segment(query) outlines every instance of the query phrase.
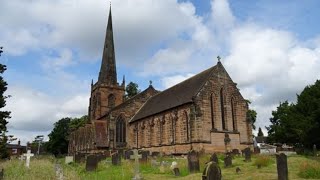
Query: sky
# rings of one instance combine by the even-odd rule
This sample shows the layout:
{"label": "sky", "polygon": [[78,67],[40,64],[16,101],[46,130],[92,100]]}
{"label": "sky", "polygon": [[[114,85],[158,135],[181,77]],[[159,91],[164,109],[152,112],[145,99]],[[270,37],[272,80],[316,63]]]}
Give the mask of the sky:
{"label": "sky", "polygon": [[[297,96],[305,86],[312,84],[320,77],[320,26],[318,22],[320,15],[320,1],[316,0],[267,0],[248,0],[244,1],[232,0],[112,0],[112,14],[118,79],[120,83],[124,75],[127,82],[136,82],[141,90],[146,89],[151,79],[156,89],[163,90],[216,64],[219,55],[224,66],[244,97],[252,102],[250,108],[258,111],[256,127],[261,127],[266,135],[265,125],[268,126],[272,111],[283,101],[295,102]],[[110,6],[109,1],[101,0],[12,0],[0,2],[0,46],[4,46],[4,52],[0,58],[0,63],[8,65],[4,77],[8,84],[7,95],[11,95],[4,109],[11,111],[11,118],[8,125],[9,132],[23,142],[32,141],[36,135],[46,135],[51,132],[54,123],[63,117],[78,117],[87,114],[89,100],[91,79],[96,83],[101,60],[108,14]]]}

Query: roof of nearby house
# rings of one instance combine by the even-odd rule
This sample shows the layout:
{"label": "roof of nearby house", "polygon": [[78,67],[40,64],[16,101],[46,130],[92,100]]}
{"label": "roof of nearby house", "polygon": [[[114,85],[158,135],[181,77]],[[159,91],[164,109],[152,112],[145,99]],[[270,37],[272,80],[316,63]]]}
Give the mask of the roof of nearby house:
{"label": "roof of nearby house", "polygon": [[207,81],[215,69],[222,68],[226,72],[220,61],[216,65],[188,79],[170,88],[165,90],[154,96],[149,99],[136,114],[130,121],[130,123],[152,115],[156,114],[175,107],[188,103],[193,102],[193,99]]}

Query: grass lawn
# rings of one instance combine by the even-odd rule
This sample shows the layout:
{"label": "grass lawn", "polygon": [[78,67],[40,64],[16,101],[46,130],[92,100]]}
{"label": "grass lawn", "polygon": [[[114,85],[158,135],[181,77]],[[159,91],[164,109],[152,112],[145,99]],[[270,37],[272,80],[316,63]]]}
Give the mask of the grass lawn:
{"label": "grass lawn", "polygon": [[[63,163],[64,159],[56,159],[52,157],[44,156],[46,157],[32,158],[30,165],[30,169],[27,169],[24,165],[24,163],[18,160],[13,160],[4,162],[0,162],[0,168],[4,166],[5,172],[5,180],[35,180],[39,179],[52,180],[56,179],[55,170],[55,164],[56,162],[60,163],[63,168],[64,178],[66,180],[115,180],[119,179],[127,180],[132,178],[134,173],[134,162],[127,160],[122,160],[122,166],[112,166],[111,164],[104,161],[100,162],[98,168],[95,172],[85,172],[85,164],[72,164],[66,165]],[[277,174],[275,156],[267,157],[267,160],[263,159],[261,161],[268,161],[261,169],[257,169],[256,164],[261,157],[257,156],[252,156],[252,162],[244,162],[242,157],[235,157],[233,160],[233,167],[229,168],[223,168],[223,160],[222,156],[219,156],[219,162],[222,172],[222,176],[224,180],[241,179],[253,180],[266,179],[270,180],[273,179],[277,179]],[[150,163],[140,165],[140,171],[145,180],[174,179],[184,179],[188,180],[197,179],[201,179],[201,173],[189,174],[187,167],[187,159],[179,159],[163,158],[162,160],[171,162],[176,160],[180,169],[181,177],[174,177],[169,167],[160,170],[160,167],[152,167]],[[289,179],[303,179],[301,176],[300,171],[305,172],[306,165],[311,165],[316,168],[320,168],[320,164],[319,159],[314,159],[302,156],[289,156],[288,159],[289,175]],[[205,163],[209,158],[209,155],[200,156],[200,170],[203,171]],[[241,173],[237,174],[235,171],[236,167],[240,167]],[[320,171],[317,170],[310,173],[319,173]]]}

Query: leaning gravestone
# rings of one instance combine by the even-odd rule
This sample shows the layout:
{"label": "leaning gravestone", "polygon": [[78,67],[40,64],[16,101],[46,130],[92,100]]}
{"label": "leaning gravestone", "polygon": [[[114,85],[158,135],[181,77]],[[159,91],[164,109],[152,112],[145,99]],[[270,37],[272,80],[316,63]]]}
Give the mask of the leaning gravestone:
{"label": "leaning gravestone", "polygon": [[218,164],[219,164],[219,162],[218,157],[216,153],[213,153],[210,158],[210,161],[212,161]]}
{"label": "leaning gravestone", "polygon": [[87,155],[86,164],[86,171],[92,171],[96,170],[96,169],[98,165],[98,160],[96,156],[94,155],[89,155],[88,157]]}
{"label": "leaning gravestone", "polygon": [[245,158],[245,162],[251,162],[251,151],[249,147],[248,147],[244,149]]}
{"label": "leaning gravestone", "polygon": [[231,167],[232,165],[232,157],[230,155],[226,155],[226,157],[224,159],[224,163],[225,167]]}
{"label": "leaning gravestone", "polygon": [[214,162],[212,161],[208,163],[207,164],[203,172],[202,176],[202,180],[220,180],[222,179],[221,170],[217,163]]}
{"label": "leaning gravestone", "polygon": [[66,156],[65,159],[65,164],[68,164],[73,162],[73,156]]}
{"label": "leaning gravestone", "polygon": [[288,180],[288,171],[287,160],[287,156],[283,153],[279,154],[281,155],[277,154],[276,157],[277,165],[278,179],[279,180]]}
{"label": "leaning gravestone", "polygon": [[116,152],[117,153],[112,154],[112,165],[121,165],[121,158],[120,154]]}
{"label": "leaning gravestone", "polygon": [[188,169],[190,173],[192,173],[200,171],[199,161],[199,157],[198,152],[197,152],[193,150],[191,150],[188,154]]}

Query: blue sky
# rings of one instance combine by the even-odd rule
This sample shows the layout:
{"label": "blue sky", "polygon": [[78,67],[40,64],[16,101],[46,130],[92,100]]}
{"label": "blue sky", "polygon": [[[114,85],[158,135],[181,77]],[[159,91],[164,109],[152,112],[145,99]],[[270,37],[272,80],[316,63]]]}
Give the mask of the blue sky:
{"label": "blue sky", "polygon": [[[316,0],[297,1],[253,0],[242,1],[234,0],[177,0],[152,1],[148,0],[131,1],[127,0],[112,0],[114,36],[118,76],[120,83],[124,74],[127,82],[133,81],[138,83],[141,89],[147,88],[150,79],[157,89],[163,90],[207,68],[216,64],[218,55],[222,56],[222,62],[233,79],[238,85],[244,97],[252,101],[252,108],[258,112],[257,126],[266,127],[272,110],[283,100],[295,101],[295,97],[306,85],[314,83],[320,76],[320,27],[317,21],[320,17],[320,2]],[[12,117],[9,121],[9,134],[13,134],[24,142],[32,140],[37,134],[48,134],[52,129],[53,123],[65,116],[80,116],[87,113],[88,102],[91,79],[96,81],[100,65],[109,8],[109,4],[102,0],[87,1],[83,0],[68,1],[58,0],[53,2],[49,0],[37,1],[12,0],[3,2],[0,8],[0,45],[5,47],[0,61],[9,67],[4,76],[9,85],[7,93],[11,95],[6,108],[12,112]]]}

